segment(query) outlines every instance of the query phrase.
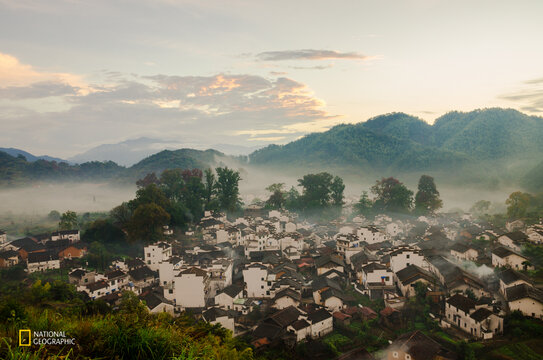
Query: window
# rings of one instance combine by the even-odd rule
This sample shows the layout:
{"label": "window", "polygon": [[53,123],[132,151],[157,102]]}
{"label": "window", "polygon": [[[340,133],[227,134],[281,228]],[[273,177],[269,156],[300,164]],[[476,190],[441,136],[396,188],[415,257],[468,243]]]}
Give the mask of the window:
{"label": "window", "polygon": [[398,358],[399,357],[398,352],[393,352],[392,356],[394,357],[392,358]]}
{"label": "window", "polygon": [[405,360],[411,360],[411,356],[409,354],[405,354]]}
{"label": "window", "polygon": [[407,253],[406,258],[409,259],[410,257],[409,253],[408,255]]}

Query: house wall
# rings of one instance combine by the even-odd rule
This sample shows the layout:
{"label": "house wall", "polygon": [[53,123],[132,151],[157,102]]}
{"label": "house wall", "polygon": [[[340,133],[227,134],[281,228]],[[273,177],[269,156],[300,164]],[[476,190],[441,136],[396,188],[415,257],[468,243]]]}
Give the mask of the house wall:
{"label": "house wall", "polygon": [[521,299],[509,302],[509,307],[511,311],[517,310],[521,311],[524,315],[533,317],[543,319],[543,304],[534,299],[529,298]]}
{"label": "house wall", "polygon": [[247,293],[247,297],[254,297],[258,298],[265,297],[271,297],[265,293],[269,290],[270,286],[268,286],[267,277],[267,269],[257,268],[249,268],[243,270],[243,275],[246,286]]}
{"label": "house wall", "polygon": [[43,271],[53,269],[59,269],[60,267],[60,261],[58,260],[49,260],[51,261],[32,263],[28,263],[27,266],[28,272],[31,273],[39,271]]}
{"label": "house wall", "polygon": [[163,312],[168,313],[172,315],[174,315],[174,306],[171,304],[166,303],[162,303],[157,306],[157,307],[150,311],[150,312],[154,314],[163,313]]}
{"label": "house wall", "polygon": [[405,251],[390,257],[390,266],[393,272],[396,273],[401,270],[408,266],[413,264],[418,266],[424,269],[424,257],[421,255],[413,251]]}
{"label": "house wall", "polygon": [[196,276],[195,274],[181,274],[174,278],[174,289],[173,289],[175,304],[182,307],[205,307],[205,291],[204,278],[200,276]]}
{"label": "house wall", "polygon": [[343,301],[340,299],[334,296],[335,297],[331,297],[325,300],[323,305],[330,310],[337,311],[343,308]]}
{"label": "house wall", "polygon": [[393,285],[393,275],[394,275],[391,271],[387,269],[386,269],[381,270],[379,269],[372,272],[365,273],[363,270],[362,274],[363,274],[362,280],[364,285],[366,285],[369,281],[369,283],[376,282],[380,283],[382,282],[381,277],[386,277],[389,279],[387,281],[385,278],[384,284],[387,285]]}
{"label": "house wall", "polygon": [[275,300],[273,308],[274,307],[278,309],[283,309],[289,307],[289,306],[293,306],[297,307],[299,303],[300,302],[296,301],[290,297],[288,296],[284,296],[280,298],[279,299]]}
{"label": "house wall", "polygon": [[224,328],[228,329],[234,333],[235,327],[233,318],[229,318],[225,316],[226,317],[219,317],[214,321],[209,323],[214,324],[221,324]]}
{"label": "house wall", "polygon": [[311,325],[311,337],[314,339],[325,336],[327,334],[333,331],[333,317],[328,318],[322,321]]}

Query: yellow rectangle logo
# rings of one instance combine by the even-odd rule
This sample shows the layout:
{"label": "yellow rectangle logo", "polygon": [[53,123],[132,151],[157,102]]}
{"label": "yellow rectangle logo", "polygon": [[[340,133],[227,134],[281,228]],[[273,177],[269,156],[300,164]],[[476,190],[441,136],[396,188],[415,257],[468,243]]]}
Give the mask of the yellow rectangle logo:
{"label": "yellow rectangle logo", "polygon": [[27,329],[21,330],[23,329],[19,330],[19,346],[30,346],[31,344],[31,330]]}

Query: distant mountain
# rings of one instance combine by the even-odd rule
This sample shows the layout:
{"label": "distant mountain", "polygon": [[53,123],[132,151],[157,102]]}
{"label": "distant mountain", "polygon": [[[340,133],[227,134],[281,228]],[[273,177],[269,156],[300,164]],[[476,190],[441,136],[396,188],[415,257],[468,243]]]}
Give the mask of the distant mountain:
{"label": "distant mountain", "polygon": [[465,113],[459,112],[451,112],[439,118],[431,125],[418,118],[402,113],[396,113],[379,116],[362,123],[336,126],[326,132],[310,134],[298,140],[282,146],[272,145],[252,153],[249,157],[252,164],[263,165],[271,165],[276,164],[312,167],[323,165],[340,167],[347,166],[380,171],[384,170],[417,171],[433,169],[457,169],[461,166],[475,163],[526,158],[533,159],[543,153],[543,118],[523,114],[515,110],[493,108]]}
{"label": "distant mountain", "polygon": [[532,169],[523,177],[522,182],[522,186],[527,190],[533,193],[543,193],[543,161],[542,161]]}
{"label": "distant mountain", "polygon": [[214,167],[222,164],[222,161],[230,161],[234,159],[214,150],[205,150],[182,149],[173,151],[165,150],[146,158],[129,168],[121,166],[111,161],[100,162],[96,161],[73,165],[42,160],[31,162],[21,157],[14,157],[0,150],[0,186],[16,186],[43,181],[102,181],[133,182],[151,172],[159,174],[165,169],[178,168],[189,169],[198,168],[203,170],[209,167]]}
{"label": "distant mountain", "polygon": [[69,160],[75,163],[82,163],[90,161],[113,161],[124,166],[131,166],[148,157],[164,150],[173,150],[187,147],[204,150],[207,149],[215,149],[229,155],[248,155],[262,146],[254,146],[250,147],[238,145],[226,144],[218,144],[207,146],[200,144],[177,141],[140,137],[142,138],[133,139],[114,144],[104,144],[91,149],[83,153],[70,158]]}
{"label": "distant mountain", "polygon": [[51,157],[46,155],[36,156],[30,153],[20,149],[12,148],[0,148],[0,151],[4,152],[12,156],[16,157],[20,155],[24,156],[25,157],[27,161],[32,162],[39,160],[43,160],[61,162],[67,162],[67,161],[59,158]]}

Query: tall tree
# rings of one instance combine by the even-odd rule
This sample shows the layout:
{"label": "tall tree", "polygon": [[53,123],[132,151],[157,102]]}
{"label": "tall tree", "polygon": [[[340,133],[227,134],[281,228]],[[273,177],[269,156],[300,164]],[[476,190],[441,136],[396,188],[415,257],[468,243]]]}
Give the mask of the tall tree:
{"label": "tall tree", "polygon": [[166,197],[172,201],[178,201],[182,198],[185,185],[185,183],[182,172],[184,170],[176,168],[177,169],[167,169],[163,171],[160,177],[160,187]]}
{"label": "tall tree", "polygon": [[372,212],[373,202],[369,197],[367,191],[363,191],[363,192],[359,200],[354,206],[354,207],[358,214],[360,214],[364,216],[370,216]]}
{"label": "tall tree", "polygon": [[387,178],[383,178],[379,181],[371,188],[371,192],[377,196],[374,203],[374,208],[379,211],[400,212],[407,212],[411,209],[413,201],[413,192],[406,187],[402,182],[392,177]]}
{"label": "tall tree", "polygon": [[74,229],[77,227],[78,223],[77,218],[77,214],[73,211],[68,210],[64,213],[61,216],[59,223],[59,229],[62,230],[69,230]]}
{"label": "tall tree", "polygon": [[162,237],[163,233],[162,226],[167,225],[170,220],[170,215],[160,206],[155,203],[146,203],[138,206],[134,212],[128,226],[128,230],[129,238],[134,241],[154,242]]}
{"label": "tall tree", "polygon": [[332,205],[338,206],[342,206],[344,203],[344,192],[345,186],[343,181],[340,177],[336,176],[335,176],[330,186]]}
{"label": "tall tree", "polygon": [[333,180],[333,176],[326,172],[315,174],[308,174],[303,176],[303,178],[298,180],[299,185],[303,187],[303,191],[301,199],[302,205],[304,208],[309,209],[328,206],[331,198],[331,185]]}
{"label": "tall tree", "polygon": [[139,179],[136,183],[137,187],[139,188],[143,188],[148,186],[152,184],[158,185],[160,182],[155,173],[153,171],[152,173],[148,173],[143,179]]}
{"label": "tall tree", "polygon": [[523,218],[526,214],[532,198],[530,194],[521,192],[519,190],[515,192],[511,193],[509,197],[506,201],[506,205],[508,205],[507,210],[507,214],[510,219],[516,219]]}
{"label": "tall tree", "polygon": [[273,209],[280,209],[284,207],[286,202],[284,188],[285,183],[273,183],[265,189],[272,193],[266,203],[267,206]]}
{"label": "tall tree", "polygon": [[169,204],[169,200],[164,193],[160,187],[155,184],[151,184],[143,188],[138,189],[136,193],[136,198],[128,202],[129,207],[134,211],[142,204],[148,204],[153,203],[163,208],[167,208]]}
{"label": "tall tree", "polygon": [[241,179],[239,172],[227,167],[216,167],[217,179],[217,197],[219,206],[221,210],[225,210],[229,212],[234,212],[240,209],[241,204],[241,200],[239,196],[239,182]]}
{"label": "tall tree", "polygon": [[415,212],[419,214],[424,214],[433,213],[442,207],[442,202],[439,192],[436,187],[433,177],[426,175],[422,175],[419,181],[418,186],[418,190],[415,196]]}
{"label": "tall tree", "polygon": [[212,168],[207,168],[204,173],[204,206],[205,210],[217,210],[218,207],[216,199],[216,193],[217,187],[215,174],[214,174]]}

